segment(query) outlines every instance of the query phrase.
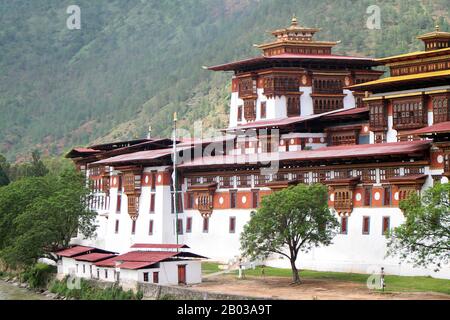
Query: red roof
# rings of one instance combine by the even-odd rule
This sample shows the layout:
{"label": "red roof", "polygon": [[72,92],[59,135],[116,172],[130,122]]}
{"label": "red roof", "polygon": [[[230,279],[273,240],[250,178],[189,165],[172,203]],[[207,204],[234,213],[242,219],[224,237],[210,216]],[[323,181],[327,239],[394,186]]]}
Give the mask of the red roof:
{"label": "red roof", "polygon": [[119,265],[119,266],[121,269],[136,270],[151,266],[151,265],[155,264],[151,262],[125,262]]}
{"label": "red roof", "polygon": [[326,115],[325,118],[330,118],[348,116],[355,115],[369,112],[369,108],[367,107],[365,108],[354,108],[331,114]]}
{"label": "red roof", "polygon": [[163,249],[173,249],[190,248],[189,246],[181,244],[142,244],[139,243],[132,245],[131,248],[149,248],[154,249],[158,248]]}
{"label": "red roof", "polygon": [[239,155],[213,156],[194,159],[193,161],[184,163],[178,166],[186,168],[225,165],[234,165],[265,163],[266,164],[272,161],[309,161],[358,158],[371,157],[380,157],[394,155],[403,155],[407,156],[416,155],[429,149],[431,141],[412,141],[410,142],[404,142],[375,144],[349,145],[330,147],[326,147],[310,151],[300,151]]}
{"label": "red roof", "polygon": [[[123,162],[145,162],[151,160],[159,159],[172,154],[173,150],[172,148],[165,148],[167,149],[162,149],[143,151],[125,154],[109,158],[93,163],[93,165],[108,164],[115,164]],[[177,151],[181,151],[193,148],[190,145],[189,147],[177,148]]]}
{"label": "red roof", "polygon": [[73,257],[79,255],[84,254],[90,251],[95,250],[95,248],[82,246],[74,246],[74,247],[63,250],[56,253],[58,256],[65,257]]}
{"label": "red roof", "polygon": [[115,254],[101,253],[90,253],[92,254],[83,255],[75,257],[75,260],[82,261],[92,262],[96,262],[108,259],[116,256]]}
{"label": "red roof", "polygon": [[155,251],[157,252],[149,251],[132,251],[118,256],[114,258],[116,261],[139,262],[149,262],[156,263],[166,259],[170,258],[179,254],[178,252],[173,252]]}
{"label": "red roof", "polygon": [[112,258],[97,262],[94,264],[98,267],[114,267],[116,266],[116,262],[115,258],[116,257]]}
{"label": "red roof", "polygon": [[341,109],[328,112],[320,114],[315,114],[307,116],[290,117],[281,119],[252,122],[227,129],[228,130],[238,130],[256,128],[265,128],[285,126],[293,124],[305,122],[311,120],[318,119],[330,115],[339,114],[347,111],[349,112],[355,110],[356,108],[350,109]]}
{"label": "red roof", "polygon": [[443,133],[450,132],[450,122],[443,122],[437,124],[409,132],[405,132],[399,135],[424,135],[438,133]]}
{"label": "red roof", "polygon": [[326,61],[328,60],[336,62],[337,61],[344,61],[348,63],[361,63],[373,66],[380,65],[381,63],[372,58],[368,58],[360,57],[349,56],[333,55],[334,54],[326,55],[298,54],[293,54],[285,53],[280,55],[268,56],[261,56],[237,61],[216,66],[208,67],[209,70],[218,71],[232,71],[244,66],[253,65],[268,62],[284,60],[290,61],[294,60],[303,61],[312,61],[319,60]]}

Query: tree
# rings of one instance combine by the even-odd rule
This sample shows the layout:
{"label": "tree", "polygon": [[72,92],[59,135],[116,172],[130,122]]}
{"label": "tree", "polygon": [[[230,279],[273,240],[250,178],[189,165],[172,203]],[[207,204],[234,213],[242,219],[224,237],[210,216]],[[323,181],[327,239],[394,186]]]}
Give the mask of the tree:
{"label": "tree", "polygon": [[95,234],[96,227],[95,222],[96,216],[95,212],[88,210],[85,203],[90,190],[86,188],[83,176],[74,170],[69,170],[58,176],[49,175],[39,178],[25,178],[13,183],[9,186],[0,189],[0,199],[4,198],[9,203],[16,202],[12,215],[6,206],[0,206],[0,216],[7,219],[0,219],[0,234],[6,231],[6,236],[1,237],[0,248],[1,258],[10,266],[15,267],[28,266],[36,262],[40,258],[44,257],[56,260],[56,258],[52,253],[69,245],[71,239],[78,231],[88,238]]}
{"label": "tree", "polygon": [[264,198],[259,209],[251,214],[250,222],[245,227],[241,239],[241,248],[244,255],[253,259],[265,259],[271,254],[279,254],[289,259],[291,265],[293,284],[301,283],[296,263],[300,251],[307,252],[312,248],[322,245],[329,246],[336,233],[339,223],[327,206],[328,192],[325,186],[317,184],[309,186],[305,185],[300,185],[276,192]]}
{"label": "tree", "polygon": [[49,173],[49,171],[41,160],[40,153],[37,149],[32,152],[32,160],[31,165],[29,169],[30,171],[27,176],[42,177]]}
{"label": "tree", "polygon": [[400,203],[400,207],[404,214],[406,219],[405,223],[394,229],[390,236],[388,255],[392,256],[397,255],[403,259],[419,266],[435,265],[437,271],[450,260],[450,184],[438,184],[427,190],[421,198],[416,193]]}
{"label": "tree", "polygon": [[0,187],[3,186],[8,185],[10,182],[8,175],[9,164],[4,156],[0,154]]}

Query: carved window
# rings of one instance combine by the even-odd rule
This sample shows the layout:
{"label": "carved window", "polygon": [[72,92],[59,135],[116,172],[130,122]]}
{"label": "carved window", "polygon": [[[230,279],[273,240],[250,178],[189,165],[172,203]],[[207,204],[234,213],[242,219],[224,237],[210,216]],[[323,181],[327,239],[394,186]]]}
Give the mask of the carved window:
{"label": "carved window", "polygon": [[376,169],[363,169],[362,172],[362,181],[366,183],[376,182]]}
{"label": "carved window", "polygon": [[241,188],[244,188],[251,187],[251,175],[240,175],[236,177],[237,181],[237,186]]}
{"label": "carved window", "polygon": [[299,76],[287,75],[269,75],[264,78],[264,95],[269,97],[274,96],[280,96],[285,95],[289,93],[299,92],[300,84],[299,80]]}
{"label": "carved window", "polygon": [[239,79],[239,97],[244,98],[242,97],[246,97],[255,96],[257,92],[257,85],[256,80],[250,77],[246,78],[243,78]]}
{"label": "carved window", "polygon": [[334,208],[338,211],[352,211],[353,209],[353,192],[347,189],[337,189],[334,195],[335,196],[334,201]]}
{"label": "carved window", "polygon": [[354,132],[349,132],[335,133],[331,135],[331,144],[332,146],[349,145],[353,145],[357,144],[357,137],[356,132],[352,131]]}
{"label": "carved window", "polygon": [[133,173],[127,173],[123,176],[124,184],[124,189],[125,193],[129,194],[140,193],[141,189],[141,175]]}
{"label": "carved window", "polygon": [[131,216],[137,216],[139,211],[139,197],[135,195],[128,195],[128,214]]}
{"label": "carved window", "polygon": [[341,79],[329,78],[316,78],[313,82],[313,93],[326,94],[341,94],[343,91],[343,80]]}
{"label": "carved window", "polygon": [[266,185],[270,180],[270,176],[266,175],[257,175],[255,176],[254,177],[255,183],[255,187],[262,187]]}
{"label": "carved window", "polygon": [[219,179],[219,187],[223,189],[232,188],[234,186],[233,183],[233,177],[231,176],[220,176]]}
{"label": "carved window", "polygon": [[380,132],[382,133],[375,133],[375,144],[377,144],[386,143],[387,141],[387,137],[385,132]]}
{"label": "carved window", "polygon": [[298,96],[288,96],[287,99],[287,116],[290,117],[295,117],[300,116],[300,97]]}
{"label": "carved window", "polygon": [[384,169],[380,169],[380,180],[382,181],[386,181],[394,177],[400,176],[400,169],[398,168],[382,168]]}
{"label": "carved window", "polygon": [[256,120],[256,100],[250,99],[244,101],[244,116],[247,122],[248,121],[252,121]]}
{"label": "carved window", "polygon": [[427,114],[424,109],[424,104],[422,99],[413,99],[409,100],[395,101],[393,107],[393,111],[394,129],[405,129],[422,127],[427,124]]}
{"label": "carved window", "polygon": [[344,107],[343,102],[343,98],[335,97],[313,97],[314,111],[315,114],[320,114],[336,110],[341,109]]}
{"label": "carved window", "polygon": [[379,102],[375,103],[371,103],[369,106],[370,112],[370,126],[372,130],[381,130],[387,128],[388,123],[387,122],[386,110],[383,102]]}
{"label": "carved window", "polygon": [[422,167],[406,167],[404,170],[404,174],[407,175],[419,175],[424,174],[424,168]]}
{"label": "carved window", "polygon": [[434,119],[434,123],[437,123],[449,121],[450,117],[449,116],[450,109],[449,106],[449,102],[450,100],[448,95],[443,95],[441,96],[435,96],[432,98],[433,108]]}

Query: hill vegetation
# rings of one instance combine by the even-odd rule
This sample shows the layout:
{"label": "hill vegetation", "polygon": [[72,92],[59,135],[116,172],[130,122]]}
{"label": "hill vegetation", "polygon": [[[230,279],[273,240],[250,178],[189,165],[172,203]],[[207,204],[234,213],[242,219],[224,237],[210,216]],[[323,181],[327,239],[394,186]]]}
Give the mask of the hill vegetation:
{"label": "hill vegetation", "polygon": [[342,40],[335,52],[381,57],[421,49],[421,43],[414,38],[419,34],[433,30],[437,17],[443,30],[449,30],[448,12],[450,7],[448,0],[421,0],[377,1],[381,9],[382,30],[366,29],[367,9],[374,1],[362,0],[318,1],[296,0],[126,0],[76,0],[81,9],[81,30],[68,30],[66,26],[67,8],[74,1],[26,0],[0,2],[0,152],[11,161],[23,161],[32,150],[39,149],[46,155],[59,155],[76,145],[145,136],[149,124],[153,129],[153,134],[162,136],[170,134],[171,114],[177,110],[183,127],[190,128],[195,120],[204,119],[204,127],[222,128],[226,125],[230,75],[205,71],[200,66],[217,64],[260,54],[252,45],[270,39],[267,31],[288,25],[291,16],[295,13],[302,25],[322,27],[319,39]]}

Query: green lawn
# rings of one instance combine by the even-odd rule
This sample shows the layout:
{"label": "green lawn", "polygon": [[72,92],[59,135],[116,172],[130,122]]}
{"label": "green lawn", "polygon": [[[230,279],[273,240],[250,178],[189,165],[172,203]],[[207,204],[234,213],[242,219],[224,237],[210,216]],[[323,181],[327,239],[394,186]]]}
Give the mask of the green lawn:
{"label": "green lawn", "polygon": [[[450,280],[437,279],[429,277],[413,277],[393,276],[389,275],[385,277],[386,287],[386,291],[393,292],[436,292],[450,295]],[[306,279],[315,279],[322,280],[326,279],[332,281],[347,281],[361,283],[366,283],[369,276],[370,275],[364,274],[329,272],[322,272],[306,270],[302,270],[300,273],[300,277]],[[265,276],[287,277],[291,277],[291,270],[265,267]],[[203,263],[203,272],[206,274],[220,271],[217,264],[213,263]],[[245,274],[249,276],[261,277],[261,268],[257,267],[255,270],[246,270]]]}

